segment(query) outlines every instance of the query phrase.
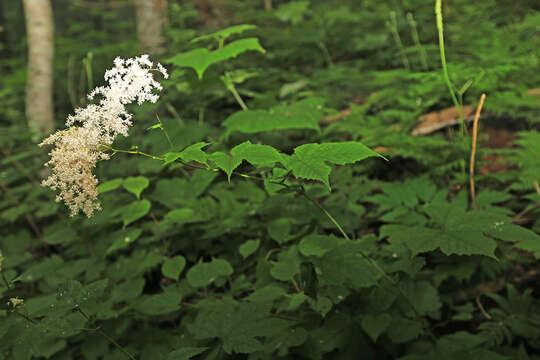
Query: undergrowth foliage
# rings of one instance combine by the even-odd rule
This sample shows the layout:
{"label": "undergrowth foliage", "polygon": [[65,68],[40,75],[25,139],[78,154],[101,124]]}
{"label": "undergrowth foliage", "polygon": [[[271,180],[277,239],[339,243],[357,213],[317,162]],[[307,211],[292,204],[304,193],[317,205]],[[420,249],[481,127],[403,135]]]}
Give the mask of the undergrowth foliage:
{"label": "undergrowth foliage", "polygon": [[[447,44],[444,76],[433,56],[438,54],[436,25],[421,27],[424,18],[434,19],[433,8],[389,9],[377,2],[332,6],[326,2],[291,1],[261,16],[245,11],[244,16],[266,29],[249,24],[231,26],[213,33],[188,39],[174,27],[187,24],[193,8],[172,6],[171,41],[184,47],[160,60],[169,70],[145,56],[115,60],[113,68],[105,72],[106,85],[87,90],[100,98],[69,115],[66,127],[42,142],[51,146],[48,175],[43,175],[43,151],[30,142],[30,135],[17,127],[0,133],[3,152],[0,186],[6,196],[0,200],[3,227],[0,239],[0,359],[167,359],[405,359],[540,359],[540,306],[538,280],[540,250],[538,128],[539,104],[504,82],[539,63],[535,46],[498,43],[499,51],[529,56],[502,64],[475,49],[462,63],[451,57],[455,47]],[[435,109],[476,102],[479,92],[487,92],[485,123],[493,122],[495,131],[505,112],[514,112],[513,145],[500,147],[479,144],[476,211],[467,190],[471,140],[462,121],[463,133],[452,130],[427,136],[410,135],[416,117]],[[538,36],[533,15],[527,14],[521,23],[505,25]],[[344,47],[340,40],[351,31],[361,31],[362,40]],[[449,27],[445,38],[462,40],[463,33]],[[349,85],[362,94],[362,101],[354,100]],[[465,6],[461,26],[471,20]],[[369,28],[389,22],[384,32]],[[351,58],[361,55],[367,58],[351,64]],[[357,75],[359,65],[366,67],[361,79]],[[378,9],[367,17],[366,9]],[[348,101],[346,110],[336,111]]]}

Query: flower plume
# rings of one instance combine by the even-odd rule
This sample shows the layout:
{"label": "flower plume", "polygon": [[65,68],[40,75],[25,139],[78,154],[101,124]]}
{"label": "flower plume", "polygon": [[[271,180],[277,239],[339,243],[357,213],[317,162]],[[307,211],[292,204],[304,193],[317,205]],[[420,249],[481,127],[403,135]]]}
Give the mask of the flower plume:
{"label": "flower plume", "polygon": [[108,159],[109,155],[104,151],[105,147],[112,144],[117,135],[127,136],[129,128],[132,124],[132,115],[126,110],[125,106],[134,102],[141,104],[147,101],[154,103],[160,98],[153,90],[162,90],[161,85],[153,78],[152,71],[160,72],[164,77],[169,78],[166,70],[159,62],[154,69],[152,64],[147,55],[129,59],[115,58],[114,67],[105,72],[105,79],[108,85],[95,88],[88,96],[90,100],[100,96],[99,103],[76,109],[73,115],[68,116],[66,123],[67,129],[58,131],[44,140],[40,145],[54,145],[53,149],[49,153],[50,159],[45,165],[51,168],[52,174],[41,184],[59,192],[55,200],[64,202],[69,208],[72,216],[82,212],[89,217],[100,208],[97,198],[98,194],[97,188],[98,180],[92,172],[98,161]]}

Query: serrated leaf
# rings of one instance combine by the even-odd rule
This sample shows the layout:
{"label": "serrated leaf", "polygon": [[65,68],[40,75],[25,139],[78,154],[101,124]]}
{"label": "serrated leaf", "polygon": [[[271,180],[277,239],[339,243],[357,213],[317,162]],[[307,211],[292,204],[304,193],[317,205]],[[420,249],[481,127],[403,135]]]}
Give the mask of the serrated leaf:
{"label": "serrated leaf", "polygon": [[331,167],[327,163],[339,165],[351,164],[372,156],[383,157],[359,142],[341,142],[339,143],[307,144],[295,148],[292,156],[284,158],[286,167],[293,172],[294,175],[299,178],[318,180],[322,182],[330,189],[328,178],[331,171]]}
{"label": "serrated leaf", "polygon": [[231,133],[235,131],[243,133],[254,133],[292,129],[312,129],[320,132],[319,122],[322,120],[323,112],[324,99],[320,98],[309,98],[288,106],[277,106],[272,108],[268,111],[264,110],[248,110],[238,112],[232,115],[223,122],[223,126],[227,127],[227,137]]}
{"label": "serrated leaf", "polygon": [[123,182],[123,187],[128,191],[134,194],[137,198],[138,199],[140,199],[140,195],[143,190],[149,186],[149,182],[148,178],[138,176],[140,177],[132,177],[126,178]]}
{"label": "serrated leaf", "polygon": [[186,261],[184,257],[179,255],[172,258],[166,259],[162,265],[162,274],[165,276],[174,280],[178,280],[181,273],[186,265]]}
{"label": "serrated leaf", "polygon": [[265,53],[257,38],[247,38],[232,42],[220,49],[210,51],[205,48],[200,48],[192,50],[188,52],[179,54],[167,60],[168,62],[181,67],[189,67],[195,70],[200,80],[203,76],[207,68],[213,64],[238,56],[238,55],[247,51],[258,51],[262,53]]}
{"label": "serrated leaf", "polygon": [[190,285],[196,288],[208,286],[218,278],[221,277],[225,277],[231,275],[234,271],[231,265],[226,260],[213,258],[210,262],[203,262],[201,261],[189,269],[186,276],[188,281]]}
{"label": "serrated leaf", "polygon": [[272,147],[267,145],[253,144],[249,141],[248,141],[236,146],[231,150],[231,154],[236,157],[241,158],[254,165],[266,166],[270,166],[277,162],[281,161],[281,154],[277,150]]}
{"label": "serrated leaf", "polygon": [[188,328],[195,338],[200,340],[218,338],[223,342],[223,348],[228,355],[233,352],[245,354],[263,350],[264,348],[260,338],[281,334],[294,324],[293,322],[272,317],[267,306],[262,304],[247,302],[238,303],[230,300],[223,300],[221,301],[214,301],[206,307],[201,308],[193,324],[189,324]]}
{"label": "serrated leaf", "polygon": [[[434,250],[440,248],[443,253],[447,255],[455,254],[460,255],[483,255],[495,258],[494,251],[497,245],[495,241],[484,234],[495,231],[497,223],[502,230],[506,220],[504,215],[496,214],[483,211],[475,211],[465,212],[460,207],[444,203],[428,204],[424,208],[425,212],[429,215],[435,224],[435,228],[429,228],[421,226],[386,225],[381,228],[380,236],[388,236],[390,243],[402,243],[412,251],[413,255]],[[499,233],[499,238],[504,238],[503,234]]]}
{"label": "serrated leaf", "polygon": [[387,329],[390,324],[392,320],[392,315],[385,313],[380,314],[367,314],[362,316],[361,323],[362,328],[375,343],[378,337]]}
{"label": "serrated leaf", "polygon": [[237,25],[226,28],[216,32],[198,37],[191,40],[192,44],[198,42],[211,39],[227,39],[229,36],[240,33],[257,28],[257,26],[249,24],[240,24],[242,25]]}
{"label": "serrated leaf", "polygon": [[182,151],[178,152],[169,152],[164,155],[164,164],[166,165],[171,163],[175,161],[180,158],[185,162],[195,161],[200,163],[207,164],[208,155],[201,149],[206,146],[210,143],[203,142],[199,142],[189,146]]}
{"label": "serrated leaf", "polygon": [[146,215],[149,211],[151,207],[150,201],[146,200],[142,200],[138,201],[135,201],[123,208],[121,215],[123,222],[124,227],[141,218]]}
{"label": "serrated leaf", "polygon": [[258,249],[260,242],[261,241],[257,239],[255,240],[249,240],[243,243],[239,248],[239,252],[244,259],[251,255],[252,254]]}
{"label": "serrated leaf", "polygon": [[230,179],[233,172],[242,162],[242,158],[233,155],[233,156],[226,154],[222,152],[216,152],[210,155],[209,159],[215,163],[217,167],[224,171],[227,175],[229,183]]}
{"label": "serrated leaf", "polygon": [[116,178],[118,179],[114,179],[107,181],[106,181],[98,185],[97,189],[100,194],[114,190],[118,188],[123,185],[124,180],[120,178]]}

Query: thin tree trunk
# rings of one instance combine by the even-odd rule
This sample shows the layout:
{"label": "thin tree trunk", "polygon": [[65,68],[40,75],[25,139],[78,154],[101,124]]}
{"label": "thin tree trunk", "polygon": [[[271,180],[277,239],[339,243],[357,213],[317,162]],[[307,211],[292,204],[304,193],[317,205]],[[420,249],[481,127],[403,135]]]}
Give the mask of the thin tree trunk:
{"label": "thin tree trunk", "polygon": [[162,34],[162,30],[167,21],[166,15],[167,5],[167,0],[135,0],[136,11],[137,29],[139,44],[142,51],[148,52],[151,54],[158,54],[164,51],[163,45],[164,41]]}
{"label": "thin tree trunk", "polygon": [[53,69],[54,47],[54,27],[52,9],[50,0],[23,0],[25,14],[28,44],[28,68],[26,94],[26,114],[30,128],[42,134],[50,133],[54,128],[53,97]]}
{"label": "thin tree trunk", "polygon": [[264,2],[265,10],[268,11],[272,10],[273,8],[272,0],[264,0]]}

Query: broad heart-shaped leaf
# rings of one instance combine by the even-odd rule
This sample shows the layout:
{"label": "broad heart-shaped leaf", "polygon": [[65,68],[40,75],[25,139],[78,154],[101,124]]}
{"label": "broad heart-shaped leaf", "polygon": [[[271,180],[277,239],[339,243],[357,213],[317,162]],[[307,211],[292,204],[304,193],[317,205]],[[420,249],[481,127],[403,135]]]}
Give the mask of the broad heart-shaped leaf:
{"label": "broad heart-shaped leaf", "polygon": [[233,171],[242,163],[242,157],[231,155],[226,154],[222,152],[216,152],[210,155],[209,159],[215,163],[217,167],[223,170],[227,175],[229,183]]}
{"label": "broad heart-shaped leaf", "polygon": [[166,61],[181,67],[189,67],[195,70],[199,79],[202,79],[205,71],[210,65],[238,56],[240,54],[250,50],[257,51],[264,53],[265,51],[260,44],[257,38],[247,38],[232,42],[220,49],[210,51],[205,48],[200,48],[192,50],[188,52],[179,54]]}
{"label": "broad heart-shaped leaf", "polygon": [[149,184],[149,180],[145,177],[144,177],[138,176],[140,177],[129,177],[125,179],[124,180],[123,185],[126,190],[132,193],[139,199],[140,197],[141,192],[146,188],[147,188]]}
{"label": "broad heart-shaped leaf", "polygon": [[138,201],[135,201],[123,208],[121,213],[121,217],[123,221],[124,227],[146,215],[149,211],[151,207],[150,201],[146,200],[142,200]]}
{"label": "broad heart-shaped leaf", "polygon": [[249,141],[248,141],[236,146],[231,150],[231,155],[241,158],[254,165],[259,165],[263,166],[266,165],[270,166],[277,162],[281,161],[281,155],[276,149],[272,147],[267,145],[253,144]]}
{"label": "broad heart-shaped leaf", "polygon": [[255,25],[247,24],[240,24],[242,25],[237,25],[226,28],[216,32],[198,37],[191,40],[192,43],[194,43],[210,39],[226,39],[232,35],[241,33],[245,31],[257,28]]}
{"label": "broad heart-shaped leaf", "polygon": [[196,288],[203,287],[209,285],[219,277],[231,275],[234,271],[231,265],[226,260],[220,259],[213,259],[209,262],[203,262],[201,261],[189,269],[186,276],[188,281],[190,285]]}
{"label": "broad heart-shaped leaf", "polygon": [[320,98],[308,98],[288,106],[282,105],[274,107],[269,110],[249,110],[237,112],[225,120],[223,124],[227,129],[226,136],[235,131],[248,134],[261,132],[294,129],[312,129],[320,132],[319,122],[323,119],[323,111],[324,99]]}
{"label": "broad heart-shaped leaf", "polygon": [[184,257],[180,255],[167,259],[162,265],[162,274],[167,277],[178,281],[180,275],[186,264],[186,261]]}
{"label": "broad heart-shaped leaf", "polygon": [[438,248],[446,255],[483,255],[495,258],[494,251],[497,245],[495,240],[486,236],[487,234],[502,240],[514,242],[520,240],[520,234],[525,233],[509,223],[509,219],[504,215],[482,211],[473,211],[465,212],[460,207],[445,203],[435,203],[427,205],[423,208],[435,224],[434,229],[421,226],[386,225],[381,228],[381,236],[387,236],[390,243],[402,243],[412,251],[413,255],[434,250]]}
{"label": "broad heart-shaped leaf", "polygon": [[296,147],[292,156],[283,155],[282,158],[287,169],[291,170],[296,177],[321,181],[330,189],[328,178],[332,168],[326,163],[341,165],[354,163],[372,156],[383,157],[359,142],[340,142],[338,143],[307,144]]}
{"label": "broad heart-shaped leaf", "polygon": [[173,162],[180,158],[181,159],[186,162],[196,161],[200,163],[207,164],[208,155],[202,151],[202,148],[210,144],[202,141],[189,146],[183,150],[179,152],[169,152],[164,155],[164,161],[165,165]]}
{"label": "broad heart-shaped leaf", "polygon": [[124,180],[120,178],[116,178],[118,179],[114,179],[101,183],[97,188],[97,189],[100,194],[114,190],[118,188],[123,185]]}

